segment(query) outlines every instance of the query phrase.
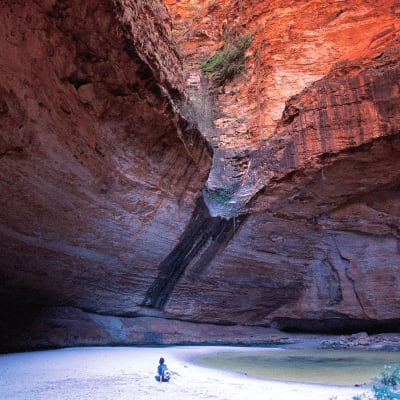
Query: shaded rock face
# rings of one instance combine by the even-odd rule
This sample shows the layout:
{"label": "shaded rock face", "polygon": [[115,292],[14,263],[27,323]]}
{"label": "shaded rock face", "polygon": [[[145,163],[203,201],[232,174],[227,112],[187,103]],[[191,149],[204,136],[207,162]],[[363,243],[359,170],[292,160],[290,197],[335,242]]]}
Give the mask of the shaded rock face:
{"label": "shaded rock face", "polygon": [[190,132],[190,145],[185,142],[184,122],[177,112],[176,103],[183,90],[181,62],[167,30],[169,17],[162,3],[139,1],[72,1],[6,2],[1,11],[1,67],[0,210],[0,302],[4,304],[3,311],[19,302],[49,305],[70,305],[100,313],[132,314],[136,312],[160,263],[174,246],[189,220],[209,168],[209,151],[195,131]]}
{"label": "shaded rock face", "polygon": [[[179,306],[182,302],[168,303],[174,313],[179,312],[222,322],[236,321],[245,324],[264,324],[287,329],[330,331],[399,329],[398,317],[400,311],[396,301],[398,295],[399,241],[399,222],[398,159],[400,139],[396,136],[366,145],[342,158],[333,159],[323,170],[304,169],[283,179],[274,188],[262,190],[253,205],[254,211],[242,224],[224,252],[211,263],[200,278],[202,288],[207,288],[208,296],[194,296],[190,288],[190,281],[181,280],[176,296],[186,294],[185,302],[190,304],[189,312]],[[232,291],[232,297],[227,299],[227,291]]]}
{"label": "shaded rock face", "polygon": [[[43,2],[6,2],[1,11],[0,108],[0,308],[2,349],[89,344],[219,343],[218,334],[233,343],[267,343],[274,329],[337,332],[399,330],[400,206],[399,7],[391,1],[318,3],[309,9],[304,2],[194,2],[166,0],[169,12],[160,1],[49,1]],[[253,34],[245,72],[219,88],[211,87],[198,68],[222,44],[225,31]],[[203,120],[199,122],[199,108],[190,114],[185,107],[184,92],[200,101]],[[215,325],[253,326],[224,329]]]}

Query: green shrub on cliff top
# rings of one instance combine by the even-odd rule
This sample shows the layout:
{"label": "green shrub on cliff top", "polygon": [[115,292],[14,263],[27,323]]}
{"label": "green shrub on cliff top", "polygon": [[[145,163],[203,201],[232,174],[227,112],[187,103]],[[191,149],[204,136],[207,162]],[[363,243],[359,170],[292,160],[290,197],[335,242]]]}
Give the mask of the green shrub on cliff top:
{"label": "green shrub on cliff top", "polygon": [[212,81],[218,86],[231,79],[236,75],[243,71],[245,67],[245,52],[251,43],[253,38],[247,34],[237,38],[230,37],[223,47],[207,60],[201,67],[201,71],[204,73],[208,73]]}

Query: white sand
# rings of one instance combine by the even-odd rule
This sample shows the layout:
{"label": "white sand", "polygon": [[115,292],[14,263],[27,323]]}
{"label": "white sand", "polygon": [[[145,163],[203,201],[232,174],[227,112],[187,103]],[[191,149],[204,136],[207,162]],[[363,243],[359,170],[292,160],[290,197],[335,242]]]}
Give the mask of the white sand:
{"label": "white sand", "polygon": [[[188,399],[199,400],[206,399],[215,400],[328,400],[336,395],[338,400],[351,400],[352,396],[367,391],[365,388],[341,387],[266,381],[251,378],[241,374],[213,370],[194,365],[190,360],[194,356],[224,349],[235,350],[230,347],[176,347],[154,348],[128,347],[90,347],[0,355],[0,398],[8,400],[129,400],[147,400],[151,399],[170,400]],[[154,378],[160,356],[164,357],[169,368],[172,372],[171,383],[158,383]],[[261,349],[245,348],[249,351]]]}

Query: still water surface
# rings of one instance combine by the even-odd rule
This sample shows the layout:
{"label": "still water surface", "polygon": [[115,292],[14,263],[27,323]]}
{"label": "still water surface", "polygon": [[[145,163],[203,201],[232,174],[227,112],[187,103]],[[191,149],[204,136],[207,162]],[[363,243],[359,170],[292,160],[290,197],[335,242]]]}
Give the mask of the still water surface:
{"label": "still water surface", "polygon": [[385,365],[400,364],[400,352],[345,350],[321,350],[315,349],[301,350],[270,349],[272,350],[223,352],[197,358],[196,363],[208,367],[234,371],[265,379],[324,384],[343,385],[370,384],[372,379],[378,375]]}

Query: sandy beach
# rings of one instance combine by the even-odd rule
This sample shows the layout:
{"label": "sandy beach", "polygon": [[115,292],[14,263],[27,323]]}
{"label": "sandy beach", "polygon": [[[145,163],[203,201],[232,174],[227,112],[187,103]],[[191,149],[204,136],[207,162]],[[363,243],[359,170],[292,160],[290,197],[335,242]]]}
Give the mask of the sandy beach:
{"label": "sandy beach", "polygon": [[[108,400],[144,400],[161,398],[165,400],[187,399],[232,400],[250,399],[255,400],[328,400],[336,395],[338,400],[350,400],[354,394],[365,392],[366,388],[312,385],[254,379],[243,374],[208,369],[194,364],[191,359],[198,355],[227,349],[232,350],[239,349],[234,347],[188,347],[145,348],[139,347],[101,347],[75,348],[1,355],[0,360],[1,398],[9,400],[74,400],[79,399]],[[168,383],[158,383],[154,378],[160,356],[164,357],[168,366],[172,372],[172,380]],[[248,347],[247,351],[255,350]]]}

